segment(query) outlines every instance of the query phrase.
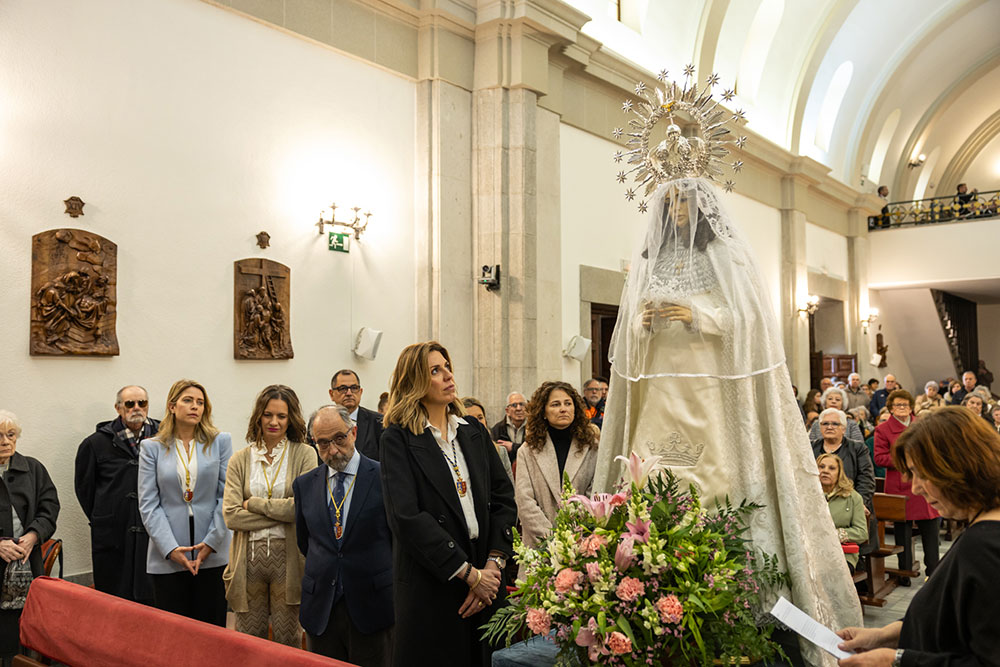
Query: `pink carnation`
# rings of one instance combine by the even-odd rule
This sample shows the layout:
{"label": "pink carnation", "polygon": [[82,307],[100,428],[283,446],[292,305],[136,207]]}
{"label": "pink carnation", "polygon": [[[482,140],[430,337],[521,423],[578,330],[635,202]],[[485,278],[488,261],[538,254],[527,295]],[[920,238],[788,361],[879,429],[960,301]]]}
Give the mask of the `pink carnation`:
{"label": "pink carnation", "polygon": [[585,566],[589,580],[593,583],[595,583],[600,580],[601,574],[600,567],[599,563],[595,562],[588,562]]}
{"label": "pink carnation", "polygon": [[602,535],[592,534],[582,540],[579,548],[581,553],[586,556],[591,557],[595,556],[601,547],[602,547],[608,542]]}
{"label": "pink carnation", "polygon": [[558,593],[566,593],[572,590],[580,590],[583,577],[583,573],[567,568],[563,568],[557,575],[555,579],[555,588]]}
{"label": "pink carnation", "polygon": [[608,636],[606,643],[611,652],[618,655],[624,654],[633,652],[631,642],[625,634],[615,631]]}
{"label": "pink carnation", "polygon": [[551,616],[546,612],[542,610],[533,608],[528,610],[527,615],[527,625],[531,631],[538,635],[548,635],[551,623]]}
{"label": "pink carnation", "polygon": [[664,597],[660,597],[655,604],[656,608],[659,613],[662,622],[676,624],[681,621],[683,612],[683,606],[675,595],[671,594]]}
{"label": "pink carnation", "polygon": [[631,577],[624,577],[618,585],[616,589],[616,594],[618,598],[624,601],[629,602],[644,594],[645,586],[639,579]]}

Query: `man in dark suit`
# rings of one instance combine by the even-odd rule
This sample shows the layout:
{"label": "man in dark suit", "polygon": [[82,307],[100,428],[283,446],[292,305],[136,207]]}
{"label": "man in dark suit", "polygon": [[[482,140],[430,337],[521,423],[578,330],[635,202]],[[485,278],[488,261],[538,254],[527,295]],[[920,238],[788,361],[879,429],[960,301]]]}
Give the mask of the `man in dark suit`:
{"label": "man in dark suit", "polygon": [[523,394],[517,391],[508,394],[505,410],[505,417],[493,425],[490,433],[493,441],[507,450],[511,463],[515,462],[518,450],[525,438],[527,414],[526,410],[527,402]]}
{"label": "man in dark suit", "polygon": [[874,420],[876,420],[882,408],[885,407],[888,395],[898,388],[895,376],[891,374],[887,374],[884,379],[884,387],[875,391],[869,404],[869,412]]}
{"label": "man in dark suit", "polygon": [[380,460],[379,447],[383,429],[382,424],[382,415],[362,407],[360,403],[363,392],[357,373],[350,369],[343,369],[336,372],[331,381],[330,397],[333,402],[347,409],[357,429],[356,445],[358,450],[367,457],[376,461]]}
{"label": "man in dark suit", "polygon": [[159,421],[148,419],[148,396],[146,390],[138,386],[126,386],[117,393],[115,403],[116,419],[97,424],[95,432],[81,442],[75,462],[75,491],[79,502],[91,525],[92,558],[94,583],[97,590],[130,600],[152,605],[153,595],[151,580],[146,572],[148,537],[139,514],[137,488],[139,443],[157,432]]}
{"label": "man in dark suit", "polygon": [[957,391],[951,394],[950,401],[950,405],[961,405],[964,398],[975,390],[977,381],[977,377],[975,373],[971,371],[965,371],[962,376],[962,382],[963,386]]}
{"label": "man in dark suit", "polygon": [[392,573],[392,539],[383,502],[379,463],[363,455],[355,446],[357,431],[346,406],[332,405],[321,408],[311,416],[309,423],[310,436],[325,464],[297,478],[293,483],[297,543],[306,559],[301,594],[300,621],[307,634],[307,648],[312,652],[367,667],[388,666],[391,662],[392,628],[394,623]]}

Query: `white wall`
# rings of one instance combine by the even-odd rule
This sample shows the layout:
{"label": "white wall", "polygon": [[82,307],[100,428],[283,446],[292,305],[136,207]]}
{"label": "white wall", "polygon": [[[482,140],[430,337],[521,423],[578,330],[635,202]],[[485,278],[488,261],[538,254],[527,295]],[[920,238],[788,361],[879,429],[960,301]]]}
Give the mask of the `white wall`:
{"label": "white wall", "polygon": [[[0,4],[0,215],[0,307],[5,325],[0,354],[0,407],[17,413],[25,426],[18,450],[44,462],[59,489],[62,507],[57,533],[66,542],[66,572],[72,574],[90,570],[89,528],[73,494],[72,469],[76,447],[97,422],[112,417],[114,392],[125,383],[142,383],[150,389],[153,416],[160,416],[169,383],[188,375],[205,383],[215,408],[216,424],[241,442],[255,393],[272,381],[291,384],[309,410],[326,401],[330,372],[346,365],[357,368],[367,390],[363,402],[374,407],[400,350],[415,334],[413,224],[414,84],[210,5],[186,0],[65,2],[24,0]],[[80,227],[118,243],[118,335],[122,355],[111,358],[45,358],[28,356],[31,235],[58,227]],[[259,255],[291,266],[291,328],[295,357],[292,361],[234,362],[232,344],[233,260]],[[330,201],[373,210],[371,228],[350,255],[328,252],[312,223]],[[385,330],[378,361],[359,362],[349,350],[360,325]],[[63,214],[62,200],[73,194],[86,200],[85,216],[74,220]],[[258,250],[253,236],[263,229],[272,234],[271,249]]]}
{"label": "white wall", "polygon": [[808,268],[825,275],[841,280],[848,280],[848,246],[846,237],[811,223],[806,223],[806,258]]}
{"label": "white wall", "polygon": [[[985,361],[987,368],[993,373],[995,377],[1000,379],[1000,305],[996,304],[984,305],[980,304],[977,309],[977,319],[979,358]],[[1000,392],[1000,382],[995,378],[992,389],[995,393]]]}
{"label": "white wall", "polygon": [[[645,216],[639,213],[635,202],[626,202],[624,195],[626,186],[616,182],[615,177],[621,166],[612,160],[617,144],[564,124],[560,131],[562,238],[562,306],[563,344],[575,333],[590,337],[590,331],[580,331],[580,304],[579,267],[585,265],[616,271],[621,270],[623,260],[630,261],[634,249],[645,229]],[[735,223],[753,248],[776,313],[780,313],[780,289],[781,243],[780,212],[745,196],[733,193],[723,195],[723,202]],[[580,372],[578,362],[563,360],[563,378],[577,384]],[[780,329],[773,334],[780,339],[781,318],[777,317]]]}

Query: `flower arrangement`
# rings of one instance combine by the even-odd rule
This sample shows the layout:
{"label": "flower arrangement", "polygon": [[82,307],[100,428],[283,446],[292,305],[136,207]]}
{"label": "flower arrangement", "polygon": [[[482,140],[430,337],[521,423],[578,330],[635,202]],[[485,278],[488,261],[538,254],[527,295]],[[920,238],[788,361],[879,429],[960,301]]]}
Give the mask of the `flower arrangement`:
{"label": "flower arrangement", "polygon": [[685,493],[668,469],[649,477],[659,457],[643,460],[634,454],[627,460],[631,483],[614,494],[574,495],[567,479],[553,531],[532,550],[515,537],[516,557],[525,567],[525,575],[509,598],[509,605],[499,610],[483,628],[489,641],[505,639],[507,644],[526,627],[532,635],[552,635],[560,650],[557,664],[648,665],[684,665],[738,664],[743,655],[763,660],[783,653],[770,638],[774,625],[759,618],[765,594],[789,581],[774,556],[755,552],[744,535],[749,517],[762,506],[744,501],[738,507],[717,505],[713,513],[702,508],[695,488]]}

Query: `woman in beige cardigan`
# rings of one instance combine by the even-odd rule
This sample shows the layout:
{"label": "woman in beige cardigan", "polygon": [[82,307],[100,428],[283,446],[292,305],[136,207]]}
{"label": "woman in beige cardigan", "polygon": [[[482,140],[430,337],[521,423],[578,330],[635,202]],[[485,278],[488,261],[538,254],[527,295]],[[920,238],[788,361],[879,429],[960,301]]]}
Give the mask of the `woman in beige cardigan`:
{"label": "woman in beige cardigan", "polygon": [[270,385],[258,395],[246,436],[249,445],[232,456],[229,462],[223,501],[223,513],[226,524],[233,532],[228,566],[223,576],[228,601],[236,616],[236,630],[267,639],[269,624],[272,628],[274,641],[301,648],[302,631],[298,621],[298,615],[304,559],[296,547],[292,483],[296,477],[316,467],[318,461],[315,449],[304,443],[307,433],[299,402],[293,390],[283,385]]}
{"label": "woman in beige cardigan", "polygon": [[[545,382],[535,392],[529,404],[525,440],[518,454],[518,468],[515,480],[515,494],[523,542],[530,547],[535,547],[539,540],[550,533],[562,493],[564,472],[568,477],[575,493],[590,495],[596,464],[598,430],[587,418],[582,398],[572,386],[564,382]],[[519,570],[519,579],[524,571]]]}

